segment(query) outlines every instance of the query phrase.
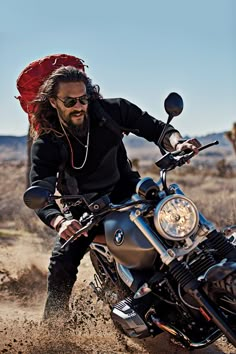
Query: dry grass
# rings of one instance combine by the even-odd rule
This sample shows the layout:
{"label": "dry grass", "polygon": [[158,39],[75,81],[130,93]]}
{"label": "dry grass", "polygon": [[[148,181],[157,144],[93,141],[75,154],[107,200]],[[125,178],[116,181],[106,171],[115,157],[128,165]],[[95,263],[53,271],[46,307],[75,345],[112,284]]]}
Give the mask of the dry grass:
{"label": "dry grass", "polygon": [[[93,297],[92,290],[87,287],[93,273],[87,260],[80,268],[81,273],[72,304],[75,323],[77,327],[64,335],[50,332],[39,324],[43,307],[46,288],[46,271],[51,245],[51,238],[46,236],[53,231],[48,228],[35,216],[34,212],[25,207],[22,198],[25,188],[25,177],[26,165],[9,163],[0,166],[1,170],[0,181],[1,185],[0,222],[0,241],[1,245],[0,264],[0,309],[0,351],[10,353],[105,353],[156,353],[157,346],[160,353],[187,353],[187,350],[178,347],[171,343],[169,337],[165,334],[155,339],[149,338],[144,341],[135,341],[118,334],[104,312],[104,306]],[[205,174],[188,174],[187,169],[184,174],[170,174],[168,181],[178,183],[187,195],[191,197],[207,217],[221,226],[231,223],[236,223],[236,189],[235,191],[236,177],[227,179]],[[222,339],[209,347],[199,351],[203,353],[234,353],[234,348]],[[78,317],[77,312],[82,310],[82,316]],[[48,252],[44,251],[44,245],[48,246]]]}
{"label": "dry grass", "polygon": [[[233,224],[236,224],[236,178],[235,173],[233,176],[225,178],[217,175],[217,171],[211,168],[198,169],[190,165],[170,172],[167,176],[167,180],[168,184],[173,183],[177,183],[183,191],[185,195],[193,200],[193,201],[206,218],[215,223],[217,227],[222,227]],[[152,167],[144,172],[143,175],[151,175],[155,181],[159,179],[158,167]]]}
{"label": "dry grass", "polygon": [[55,235],[55,232],[46,226],[38,219],[33,210],[28,209],[23,202],[23,195],[26,188],[26,164],[23,162],[5,162],[0,165],[1,172],[0,177],[1,192],[0,199],[0,229],[14,229],[22,234],[25,233],[37,234],[40,238],[51,246],[52,240],[48,236]]}
{"label": "dry grass", "polygon": [[236,224],[236,177],[228,178],[222,178],[215,176],[200,174],[196,175],[188,174],[185,177],[173,176],[169,179],[179,184],[184,193],[194,201],[198,208],[205,216],[207,218],[215,223],[219,227],[223,227],[232,224]]}
{"label": "dry grass", "polygon": [[[186,195],[192,199],[200,210],[206,217],[214,222],[219,228],[231,224],[236,224],[236,177],[224,178],[217,176],[211,169],[197,170],[190,165],[176,171],[168,174],[168,183],[178,183]],[[25,190],[26,171],[26,167],[24,163],[8,163],[1,164],[0,186],[2,186],[0,200],[0,220],[1,226],[8,225],[17,230],[24,230],[32,233],[36,233],[43,238],[47,239],[46,235],[55,233],[43,225],[41,221],[37,218],[32,210],[30,210],[24,205],[22,197]],[[143,175],[151,174],[156,181],[159,177],[158,170],[156,166],[154,169],[149,168],[147,174],[147,169]]]}

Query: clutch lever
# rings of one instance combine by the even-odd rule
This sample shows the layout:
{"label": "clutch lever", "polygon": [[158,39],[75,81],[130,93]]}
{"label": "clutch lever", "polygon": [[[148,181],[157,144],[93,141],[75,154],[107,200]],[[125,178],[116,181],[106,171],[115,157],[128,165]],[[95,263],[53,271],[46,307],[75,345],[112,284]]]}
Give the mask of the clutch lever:
{"label": "clutch lever", "polygon": [[91,219],[86,225],[74,233],[61,247],[61,249],[66,248],[64,247],[74,241],[77,237],[81,235],[86,231],[90,230],[94,225],[94,220]]}

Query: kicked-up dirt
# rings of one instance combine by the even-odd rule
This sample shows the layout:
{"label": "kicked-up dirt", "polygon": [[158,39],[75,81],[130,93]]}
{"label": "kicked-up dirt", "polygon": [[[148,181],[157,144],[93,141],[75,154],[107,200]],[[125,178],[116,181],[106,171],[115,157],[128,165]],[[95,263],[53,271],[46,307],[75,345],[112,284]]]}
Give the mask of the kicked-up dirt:
{"label": "kicked-up dirt", "polygon": [[[93,272],[88,255],[86,255],[80,267],[78,279],[76,283],[71,301],[72,315],[70,324],[63,328],[51,327],[41,323],[41,319],[46,293],[47,266],[50,255],[49,249],[44,247],[42,241],[34,234],[28,234],[6,228],[0,230],[0,353],[35,354],[62,354],[97,353],[101,354],[124,353],[149,353],[153,354],[160,353],[166,354],[173,353],[188,353],[189,351],[173,343],[169,335],[164,333],[154,338],[149,338],[142,340],[133,340],[118,332],[109,317],[109,309],[102,302],[97,300],[89,284],[93,277]],[[223,337],[207,348],[196,350],[196,353],[226,353],[231,354],[236,353],[236,349]]]}

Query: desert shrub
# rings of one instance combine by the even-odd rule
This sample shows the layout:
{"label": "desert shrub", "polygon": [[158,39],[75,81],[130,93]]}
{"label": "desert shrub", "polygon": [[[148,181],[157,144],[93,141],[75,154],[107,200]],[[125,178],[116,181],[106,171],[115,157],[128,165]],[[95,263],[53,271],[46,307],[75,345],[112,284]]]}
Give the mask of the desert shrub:
{"label": "desert shrub", "polygon": [[218,175],[221,177],[232,177],[233,175],[233,169],[232,165],[225,160],[226,159],[221,159],[216,163],[216,167]]}
{"label": "desert shrub", "polygon": [[[208,168],[201,169],[197,167],[189,169],[190,166],[184,166],[180,174],[180,169],[170,172],[167,176],[168,183],[177,183],[186,195],[192,199],[200,210],[206,217],[214,222],[218,226],[224,226],[228,224],[236,224],[236,177],[224,178],[217,176],[212,168]],[[24,204],[22,198],[25,188],[25,174],[26,166],[23,164],[17,166],[9,163],[2,171],[0,182],[4,187],[0,199],[0,223],[10,222],[14,222],[15,227],[20,230],[25,230],[31,233],[37,234],[43,240],[48,241],[45,243],[51,243],[56,233],[41,222],[32,210],[28,209]],[[141,176],[152,176],[156,181],[159,177],[159,169],[153,164],[151,170],[141,171]]]}
{"label": "desert shrub", "polygon": [[16,229],[21,231],[22,235],[31,233],[34,234],[42,240],[46,246],[51,247],[53,240],[53,236],[56,235],[55,231],[43,224],[36,215],[33,210],[28,209],[23,202],[23,194],[26,188],[26,167],[25,163],[5,163],[1,171],[0,182],[1,186],[3,186],[0,198],[0,227],[6,228],[10,225]]}
{"label": "desert shrub", "polygon": [[[236,224],[236,191],[235,187],[236,183],[236,178],[228,178],[228,179],[210,176],[195,176],[195,179],[189,176],[186,176],[186,179],[182,181],[178,181],[187,196],[188,196],[192,199],[199,209],[207,218],[215,223],[218,227],[222,227],[226,225]],[[191,182],[189,184],[189,178]]]}
{"label": "desert shrub", "polygon": [[52,237],[56,235],[56,232],[42,223],[42,222],[37,216],[34,212],[33,210],[28,209],[24,206],[21,211],[20,214],[16,215],[14,221],[15,221],[15,225],[18,230],[24,230],[30,233],[33,233],[38,235],[39,237],[44,238]]}
{"label": "desert shrub", "polygon": [[[194,169],[189,169],[190,166],[184,166],[181,173],[179,173],[178,169],[167,174],[167,180],[168,184],[173,183],[177,183],[187,197],[191,198],[199,209],[199,211],[203,213],[205,217],[214,223],[218,227],[223,227],[232,224],[236,224],[236,177],[228,177],[226,178],[217,176],[216,170],[212,168],[206,168],[202,169],[198,168]],[[159,175],[157,168],[153,175],[153,168],[149,171],[145,171],[144,176],[152,176],[156,181]]]}

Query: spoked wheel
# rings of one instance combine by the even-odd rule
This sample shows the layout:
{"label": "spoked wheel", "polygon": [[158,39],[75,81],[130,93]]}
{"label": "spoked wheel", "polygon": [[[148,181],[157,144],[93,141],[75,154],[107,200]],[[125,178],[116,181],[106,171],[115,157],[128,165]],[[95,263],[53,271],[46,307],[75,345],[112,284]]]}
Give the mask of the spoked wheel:
{"label": "spoked wheel", "polygon": [[219,308],[224,314],[226,318],[227,322],[230,326],[232,330],[236,332],[236,298],[231,295],[224,292],[219,292],[214,294],[215,304],[216,302],[219,307]]}
{"label": "spoked wheel", "polygon": [[96,251],[90,251],[90,258],[93,266],[96,272],[94,279],[95,286],[97,289],[96,293],[99,298],[103,301],[111,306],[117,303],[126,297],[130,295],[129,289],[124,285],[116,271],[115,264],[107,261],[106,258],[99,254],[98,257]]}
{"label": "spoked wheel", "polygon": [[236,332],[236,274],[232,273],[224,279],[215,283],[211,284],[211,288],[209,292],[208,293],[212,300],[217,304],[219,308],[224,314],[231,328]]}
{"label": "spoked wheel", "polygon": [[218,299],[218,303],[221,309],[225,312],[230,315],[231,314],[235,316],[235,320],[236,318],[236,299],[231,296],[227,294],[222,294]]}
{"label": "spoked wheel", "polygon": [[93,266],[101,282],[104,282],[106,279],[106,272],[103,264],[98,259],[95,251],[90,251],[90,258]]}

